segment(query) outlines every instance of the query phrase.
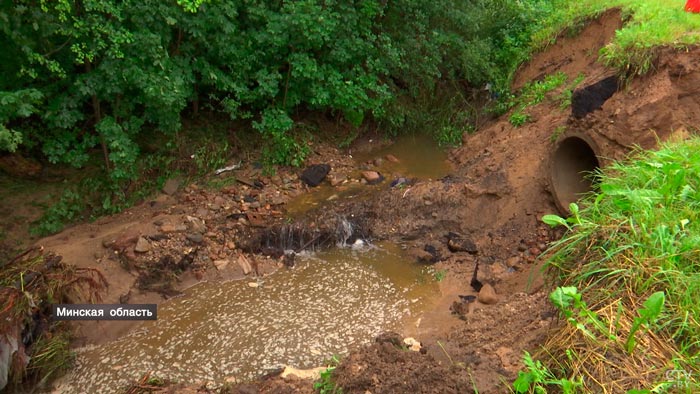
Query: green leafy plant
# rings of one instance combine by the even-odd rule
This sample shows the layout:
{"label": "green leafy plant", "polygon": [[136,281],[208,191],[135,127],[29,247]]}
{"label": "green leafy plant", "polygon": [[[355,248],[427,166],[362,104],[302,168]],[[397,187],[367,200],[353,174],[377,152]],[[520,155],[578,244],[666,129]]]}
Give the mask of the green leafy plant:
{"label": "green leafy plant", "polygon": [[575,287],[571,286],[565,287],[558,287],[551,293],[549,297],[552,303],[561,311],[568,322],[572,324],[585,335],[592,339],[596,339],[596,335],[588,329],[587,325],[592,325],[600,333],[611,339],[616,339],[615,335],[608,328],[595,312],[591,311],[583,300],[581,295]]}
{"label": "green leafy plant", "polygon": [[572,394],[577,393],[582,385],[581,378],[575,380],[559,378],[538,360],[534,360],[530,353],[525,352],[523,358],[524,370],[519,371],[518,376],[513,383],[514,392],[518,394],[524,394],[528,393],[543,394],[547,393],[547,386],[557,386],[555,391],[567,394]]}
{"label": "green leafy plant", "polygon": [[516,111],[509,117],[509,121],[513,126],[518,127],[523,126],[523,125],[531,120],[531,116],[528,114],[523,113],[518,111]]}
{"label": "green leafy plant", "polygon": [[433,275],[436,281],[439,282],[443,281],[446,277],[447,273],[447,271],[443,269],[444,270],[438,270],[433,273]]}
{"label": "green leafy plant", "polygon": [[644,303],[644,307],[638,310],[639,316],[634,319],[625,347],[626,347],[628,353],[632,353],[636,345],[635,334],[643,324],[648,325],[656,322],[656,320],[662,312],[665,299],[665,295],[663,291],[659,291],[652,294]]}
{"label": "green leafy plant", "polygon": [[572,102],[573,92],[580,84],[585,78],[584,74],[579,74],[572,83],[568,85],[556,99],[559,101],[559,106],[562,110],[566,109],[570,107]]}
{"label": "green leafy plant", "polygon": [[340,364],[340,359],[335,354],[328,363],[327,368],[320,373],[320,379],[314,383],[313,388],[321,394],[342,394],[342,388],[336,386],[332,379],[332,374],[336,367]]}
{"label": "green leafy plant", "polygon": [[535,81],[524,86],[521,90],[520,95],[515,98],[511,101],[512,106],[516,108],[509,118],[510,123],[515,127],[519,127],[531,120],[531,116],[525,112],[526,109],[543,102],[549,92],[558,88],[565,82],[567,78],[566,74],[560,72],[552,75],[548,75],[541,81]]}

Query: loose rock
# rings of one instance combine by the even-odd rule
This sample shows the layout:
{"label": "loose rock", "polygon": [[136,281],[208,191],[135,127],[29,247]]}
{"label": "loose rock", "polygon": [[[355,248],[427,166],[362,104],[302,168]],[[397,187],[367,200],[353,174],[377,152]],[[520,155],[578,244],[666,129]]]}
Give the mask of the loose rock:
{"label": "loose rock", "polygon": [[362,171],[361,175],[362,175],[363,179],[365,179],[368,184],[376,184],[381,182],[384,178],[379,172],[375,171]]}
{"label": "loose rock", "polygon": [[248,260],[243,254],[239,254],[237,261],[244,274],[245,275],[249,275],[252,270],[252,268],[249,261]]}
{"label": "loose rock", "polygon": [[190,216],[186,216],[186,218],[189,223],[190,230],[194,233],[198,233],[203,234],[206,232],[206,227],[205,222],[201,219],[196,217]]}
{"label": "loose rock", "polygon": [[454,253],[461,252],[466,252],[472,254],[477,254],[478,250],[476,246],[472,240],[453,232],[447,233],[447,245],[449,250]]}
{"label": "loose rock", "polygon": [[416,352],[420,351],[422,347],[420,342],[411,337],[406,337],[403,341],[406,346],[411,350]]}
{"label": "loose rock", "polygon": [[134,251],[138,253],[145,253],[151,250],[151,246],[148,240],[142,236],[140,237],[139,237],[134,248]]}
{"label": "loose rock", "polygon": [[163,193],[167,194],[168,195],[173,195],[180,188],[181,184],[181,180],[177,179],[168,179],[162,189]]}
{"label": "loose rock", "polygon": [[386,160],[393,163],[399,163],[400,161],[398,158],[391,154],[387,154],[385,157]]}
{"label": "loose rock", "polygon": [[327,164],[317,164],[309,167],[302,172],[300,179],[305,182],[308,186],[314,187],[318,186],[325,178],[330,171],[331,167]]}
{"label": "loose rock", "polygon": [[229,262],[229,260],[227,259],[218,259],[220,260],[215,260],[214,259],[213,264],[217,270],[221,271],[221,270],[225,269]]}
{"label": "loose rock", "polygon": [[203,235],[200,233],[189,233],[184,236],[192,243],[198,244],[203,242]]}
{"label": "loose rock", "polygon": [[161,226],[160,231],[167,234],[168,233],[172,233],[183,232],[187,230],[187,227],[183,224],[174,224],[166,223]]}
{"label": "loose rock", "polygon": [[496,304],[499,300],[494,288],[488,283],[484,283],[479,293],[478,297],[478,301],[484,304],[490,304],[488,305]]}

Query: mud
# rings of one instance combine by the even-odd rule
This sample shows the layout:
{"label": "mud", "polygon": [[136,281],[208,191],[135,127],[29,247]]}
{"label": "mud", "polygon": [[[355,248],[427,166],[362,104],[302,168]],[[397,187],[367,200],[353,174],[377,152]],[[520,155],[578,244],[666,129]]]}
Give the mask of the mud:
{"label": "mud", "polygon": [[[364,155],[374,143],[364,138],[345,152],[317,144],[309,164],[331,164],[326,186],[309,191],[300,183],[297,173],[288,169],[273,177],[266,177],[251,167],[241,170],[238,183],[215,192],[189,186],[173,197],[162,197],[117,217],[78,227],[41,242],[70,261],[101,268],[111,283],[105,302],[114,302],[134,288],[137,274],[125,271],[119,261],[134,245],[129,245],[125,252],[104,249],[101,242],[131,234],[150,236],[164,233],[163,224],[182,225],[190,215],[206,221],[200,244],[186,237],[191,229],[169,233],[168,240],[143,256],[135,254],[134,267],[168,252],[176,259],[193,248],[199,248],[193,262],[199,267],[178,275],[173,285],[177,292],[199,281],[252,277],[236,264],[242,245],[251,240],[250,257],[259,267],[257,274],[263,278],[285,264],[281,255],[284,225],[304,223],[292,244],[297,247],[317,237],[312,232],[335,229],[331,218],[355,218],[364,238],[392,241],[409,252],[431,246],[440,257],[432,268],[446,273],[437,295],[420,318],[403,325],[401,334],[414,336],[424,344],[425,354],[405,352],[385,343],[376,343],[348,354],[333,377],[348,392],[394,393],[394,391],[507,393],[506,384],[518,374],[522,352],[537,349],[553,320],[539,258],[549,242],[562,235],[539,222],[542,215],[558,211],[549,187],[550,157],[557,132],[586,133],[600,150],[600,165],[625,157],[635,145],[651,149],[660,141],[687,137],[700,122],[700,68],[698,47],[685,50],[660,49],[653,72],[624,86],[596,110],[577,120],[553,98],[562,91],[551,92],[549,99],[530,110],[531,122],[515,129],[505,116],[494,120],[477,133],[465,136],[462,147],[449,152],[449,173],[416,179],[402,187],[390,188],[388,181],[374,186],[362,184],[361,170],[383,170],[388,165],[385,153]],[[556,72],[564,72],[570,81],[583,74],[582,86],[593,84],[612,72],[597,61],[598,50],[610,41],[622,23],[619,11],[611,10],[585,26],[576,37],[562,37],[522,67],[515,79],[515,87]],[[235,386],[232,392],[311,392],[311,382],[276,377]],[[495,288],[496,304],[473,303],[472,307],[449,309],[464,296],[479,296],[469,284],[478,262],[479,281]],[[96,330],[82,328],[83,342],[96,343],[123,335],[129,328],[114,325]],[[285,205],[294,197],[317,193],[323,197],[313,210],[301,209],[285,217]],[[457,233],[474,242],[476,253],[449,248],[449,233]],[[160,301],[160,294],[132,292],[130,302]],[[228,269],[218,270],[213,262],[229,260]],[[264,254],[267,243],[275,247],[276,253]],[[387,178],[404,174],[388,171]]]}

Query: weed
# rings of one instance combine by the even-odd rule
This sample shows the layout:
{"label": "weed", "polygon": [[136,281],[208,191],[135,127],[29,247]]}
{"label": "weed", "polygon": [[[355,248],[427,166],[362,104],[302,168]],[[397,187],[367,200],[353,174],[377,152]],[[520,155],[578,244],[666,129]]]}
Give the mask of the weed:
{"label": "weed", "polygon": [[[700,139],[692,138],[683,142],[662,145],[658,151],[638,151],[626,161],[614,163],[598,174],[599,192],[588,196],[578,205],[572,203],[569,219],[547,214],[542,219],[546,224],[567,226],[568,233],[548,250],[547,270],[559,287],[552,294],[551,300],[561,309],[567,323],[551,335],[544,347],[551,362],[561,362],[564,351],[572,351],[578,358],[564,363],[561,369],[563,376],[584,376],[584,384],[589,392],[627,392],[642,387],[671,389],[667,374],[681,371],[686,374],[683,383],[693,393],[700,387],[696,380],[700,373],[700,324],[697,319],[700,311],[696,296],[700,290],[700,201]],[[585,303],[577,289],[587,289]],[[608,376],[626,376],[624,380],[610,380]],[[645,365],[645,374],[639,370],[639,365]]]}
{"label": "weed", "polygon": [[[577,291],[576,287],[557,287],[550,295],[550,299],[555,306],[560,309],[566,319],[586,336],[594,340],[598,337],[591,331],[587,328],[590,324],[600,333],[612,340],[616,339],[615,335],[611,333],[605,323],[600,319],[596,313],[590,310],[582,299],[582,295]],[[578,314],[573,313],[578,309]]]}
{"label": "weed", "polygon": [[513,126],[520,127],[531,120],[531,116],[525,112],[526,109],[542,102],[550,91],[556,89],[565,82],[567,78],[566,74],[560,72],[555,74],[546,76],[542,81],[538,81],[527,84],[522,88],[519,96],[510,102],[515,109],[509,120]]}
{"label": "weed", "polygon": [[5,368],[3,378],[8,377],[9,389],[22,387],[43,386],[71,366],[74,357],[69,347],[70,332],[67,325],[49,321],[50,304],[73,303],[93,303],[100,300],[100,293],[107,285],[106,279],[100,272],[94,269],[72,267],[63,263],[60,256],[49,254],[44,255],[43,250],[37,247],[28,250],[5,262],[0,273],[0,329],[7,343],[16,343],[19,347],[15,356],[17,360],[9,365],[0,361],[0,366]]}
{"label": "weed", "polygon": [[564,110],[570,107],[572,102],[573,92],[578,86],[585,78],[584,74],[579,74],[570,85],[569,85],[563,90],[561,94],[557,96],[556,100],[559,101],[559,105],[560,109]]}
{"label": "weed", "polygon": [[514,126],[516,127],[520,127],[531,120],[531,116],[529,114],[525,114],[518,111],[515,111],[509,118],[510,123]]}
{"label": "weed", "polygon": [[626,347],[628,353],[632,353],[636,345],[635,334],[643,324],[649,325],[655,323],[661,312],[665,301],[665,297],[664,292],[659,291],[652,294],[644,303],[644,307],[638,311],[639,316],[634,319],[625,347]]}
{"label": "weed", "polygon": [[567,129],[566,125],[561,125],[556,127],[554,131],[550,137],[550,141],[551,143],[555,143],[558,139]]}
{"label": "weed", "polygon": [[69,334],[66,332],[60,332],[56,334],[47,333],[43,335],[34,343],[33,347],[31,363],[27,366],[27,376],[33,376],[40,377],[37,386],[43,386],[50,380],[68,370],[73,364],[76,355],[70,350],[69,343]]}
{"label": "weed", "polygon": [[334,355],[327,363],[327,368],[320,373],[320,379],[314,383],[313,388],[321,394],[342,394],[342,388],[336,386],[332,379],[332,374],[336,367],[340,364],[340,360],[338,356]]}
{"label": "weed", "polygon": [[447,272],[446,270],[437,270],[439,271],[435,271],[433,274],[434,277],[437,282],[440,282],[446,278]]}
{"label": "weed", "polygon": [[523,357],[524,371],[519,371],[518,376],[514,382],[513,386],[515,393],[522,394],[531,393],[544,394],[548,393],[546,386],[556,386],[563,394],[573,394],[578,392],[582,385],[581,378],[573,379],[562,378],[558,379],[553,372],[546,367],[538,360],[534,360],[528,352],[525,352]]}
{"label": "weed", "polygon": [[197,148],[191,156],[195,165],[197,175],[204,176],[213,170],[224,166],[228,157],[229,146],[227,142],[220,143],[220,142],[207,141]]}

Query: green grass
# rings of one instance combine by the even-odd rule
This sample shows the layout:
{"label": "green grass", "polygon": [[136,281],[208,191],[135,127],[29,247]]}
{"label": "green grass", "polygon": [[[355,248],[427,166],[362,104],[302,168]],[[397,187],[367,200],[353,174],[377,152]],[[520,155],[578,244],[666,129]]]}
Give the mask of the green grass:
{"label": "green grass", "polygon": [[584,20],[597,16],[609,8],[617,7],[621,9],[624,18],[629,18],[624,27],[617,32],[614,40],[601,51],[601,57],[607,64],[616,68],[624,75],[631,76],[644,74],[652,68],[656,51],[659,46],[685,47],[700,42],[700,19],[697,14],[692,14],[684,11],[685,0],[584,0],[580,1],[564,0],[554,0],[554,10],[543,25],[545,28],[536,33],[533,39],[534,47],[541,48],[554,41],[559,34],[568,30],[579,30]]}
{"label": "green grass", "polygon": [[512,96],[507,104],[510,107],[514,107],[515,109],[509,118],[510,123],[516,127],[520,127],[531,120],[531,116],[527,113],[527,109],[544,101],[548,93],[558,88],[566,82],[568,76],[564,73],[560,72],[552,75],[547,75],[542,81],[534,81],[527,84],[522,88],[518,96]]}
{"label": "green grass", "polygon": [[599,174],[600,192],[583,199],[580,211],[574,206],[572,217],[565,219],[549,214],[542,219],[549,224],[564,224],[570,231],[549,250],[548,269],[555,284],[561,286],[552,295],[569,324],[564,326],[544,344],[543,358],[564,377],[582,376],[586,389],[595,392],[628,392],[651,393],[653,388],[679,389],[679,382],[667,377],[679,371],[688,378],[679,392],[697,392],[700,387],[700,304],[697,299],[700,292],[700,139],[694,138],[684,142],[662,145],[658,151],[639,151],[628,161],[615,163]]}

